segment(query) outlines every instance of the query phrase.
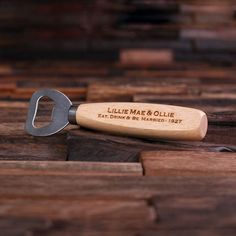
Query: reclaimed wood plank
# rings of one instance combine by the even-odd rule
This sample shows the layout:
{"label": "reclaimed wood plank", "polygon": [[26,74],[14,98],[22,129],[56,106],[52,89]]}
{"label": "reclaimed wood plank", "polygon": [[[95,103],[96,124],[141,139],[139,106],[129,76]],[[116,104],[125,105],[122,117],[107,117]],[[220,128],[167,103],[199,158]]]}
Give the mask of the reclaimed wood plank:
{"label": "reclaimed wood plank", "polygon": [[60,175],[51,176],[33,175],[29,176],[9,175],[0,175],[1,182],[0,195],[0,199],[15,199],[19,198],[45,200],[66,199],[70,201],[83,199],[90,200],[135,200],[149,199],[154,196],[164,197],[169,195],[176,196],[187,196],[202,195],[225,197],[230,196],[235,197],[236,193],[236,189],[235,187],[236,181],[234,176],[225,176],[189,177],[172,176],[148,177],[133,177],[111,176],[107,177],[103,176],[58,176]]}
{"label": "reclaimed wood plank", "polygon": [[[64,220],[69,225],[70,222],[76,226],[76,220],[77,222],[77,227],[84,225],[84,230],[89,231],[89,225],[95,225],[99,220],[100,230],[121,230],[130,229],[135,230],[145,228],[148,224],[152,223],[150,219],[151,213],[149,208],[145,201],[141,200],[142,201],[122,200],[75,200],[69,201],[69,199],[56,199],[52,201],[51,199],[30,199],[17,198],[15,199],[2,199],[0,200],[2,207],[0,207],[1,210],[0,217],[18,217],[23,216],[26,218],[34,218],[50,220]],[[125,223],[119,219],[124,217],[127,221]],[[7,209],[4,212],[3,208]]]}
{"label": "reclaimed wood plank", "polygon": [[87,96],[86,100],[89,101],[99,102],[106,101],[131,101],[133,100],[133,96],[137,93],[149,94],[150,93],[162,95],[172,94],[176,94],[180,95],[189,93],[188,92],[188,87],[185,85],[166,85],[160,84],[156,85],[155,83],[134,83],[128,84],[123,82],[122,84],[113,83],[99,84],[90,84],[88,88]]}
{"label": "reclaimed wood plank", "polygon": [[73,130],[69,131],[67,140],[68,146],[68,161],[76,160],[85,161],[120,162],[138,162],[138,154],[140,149],[139,144],[141,145],[141,142],[135,143],[132,145],[133,140],[131,138],[130,143],[128,138],[124,138],[110,135],[105,135],[91,131],[87,131],[83,129]]}
{"label": "reclaimed wood plank", "polygon": [[[119,49],[135,49],[139,48],[152,49],[162,49],[167,48],[172,50],[177,49],[185,51],[188,51],[192,49],[190,40],[183,40],[179,39],[175,40],[167,40],[169,41],[162,40],[144,39],[146,40],[135,39],[131,41],[123,39],[117,39],[115,38],[111,40],[107,39],[99,39],[98,38],[96,42],[91,42],[91,47],[95,49],[110,49],[114,48]],[[184,17],[185,20],[189,17]],[[161,63],[160,66],[164,66]],[[170,65],[174,66],[173,64]]]}
{"label": "reclaimed wood plank", "polygon": [[[76,200],[56,199],[52,200],[48,199],[26,199],[20,198],[18,199],[1,199],[0,216],[1,221],[0,225],[3,233],[4,232],[19,234],[20,232],[29,233],[36,235],[42,234],[47,235],[63,235],[67,234],[74,235],[80,232],[85,235],[93,234],[96,232],[102,234],[102,232],[129,232],[133,234],[137,233],[141,229],[146,228],[153,223],[150,219],[150,210],[145,201],[115,200]],[[126,220],[125,222],[121,220],[121,218]],[[16,222],[22,223],[17,225]],[[27,225],[27,220],[29,221]]]}
{"label": "reclaimed wood plank", "polygon": [[140,139],[131,138],[106,134],[100,133],[102,132],[91,131],[83,129],[77,130],[70,130],[68,134],[68,140],[67,138],[68,146],[68,161],[82,161],[123,162],[137,162],[139,153],[142,149],[149,150],[154,150],[165,147],[165,144],[159,143],[157,142],[154,144],[143,141]]}
{"label": "reclaimed wood plank", "polygon": [[235,229],[168,229],[160,229],[156,230],[147,230],[143,232],[139,232],[139,235],[142,236],[153,236],[157,235],[157,233],[164,236],[175,236],[173,235],[180,236],[186,236],[190,235],[195,236],[203,235],[212,236],[222,236],[227,235],[231,236],[235,235]]}
{"label": "reclaimed wood plank", "polygon": [[127,70],[125,74],[126,77],[139,77],[146,78],[144,77],[155,78],[171,77],[176,78],[205,78],[203,79],[211,78],[216,80],[219,79],[228,78],[235,79],[235,69],[231,68],[230,69],[216,68],[206,69],[202,69],[198,68],[200,69],[189,69],[177,71],[167,70],[162,70],[160,71],[156,70],[152,71],[143,69],[144,70]]}
{"label": "reclaimed wood plank", "polygon": [[86,175],[91,176],[95,175],[114,176],[143,176],[143,171],[142,167],[140,163],[111,163],[101,162],[103,163],[95,162],[84,162],[56,161],[58,162],[50,161],[36,161],[38,162],[32,161],[0,161],[0,175],[10,174],[13,175],[36,175],[34,174],[43,175]]}
{"label": "reclaimed wood plank", "polygon": [[232,146],[233,150],[235,150],[236,145],[236,128],[234,125],[233,127],[229,126],[225,126],[211,125],[208,130],[208,132],[204,142],[209,143],[213,143],[217,144],[226,145]]}
{"label": "reclaimed wood plank", "polygon": [[[179,61],[193,61],[207,62],[212,63],[219,64],[219,65],[224,63],[230,65],[234,65],[236,57],[236,54],[232,52],[223,52],[225,53],[219,52],[210,53],[204,52],[186,52],[176,51],[175,56],[176,60]],[[236,37],[236,31],[235,33],[235,39]]]}
{"label": "reclaimed wood plank", "polygon": [[71,129],[68,133],[67,139],[68,147],[68,160],[81,161],[94,161],[117,162],[137,162],[141,151],[158,150],[173,150],[178,151],[182,150],[189,151],[193,150],[200,151],[208,151],[215,152],[228,151],[233,152],[236,150],[235,141],[236,138],[233,131],[232,127],[218,127],[210,126],[206,138],[200,142],[182,142],[147,139],[141,139],[121,136],[117,136],[105,133],[88,130],[83,128],[77,129]]}
{"label": "reclaimed wood plank", "polygon": [[168,64],[172,64],[173,62],[173,54],[171,50],[157,50],[139,49],[124,49],[120,51],[120,62],[122,65],[131,66],[136,66],[140,67],[144,66],[144,67],[152,65]]}
{"label": "reclaimed wood plank", "polygon": [[[171,236],[175,235],[178,236],[186,236],[190,235],[195,236],[203,235],[212,236],[222,236],[227,235],[231,236],[235,235],[235,230],[233,229],[193,229],[177,229],[171,230],[163,229],[159,229],[158,232],[160,235],[167,236]],[[140,236],[155,236],[157,233],[157,231],[153,230],[149,230],[139,233]]]}
{"label": "reclaimed wood plank", "polygon": [[18,217],[11,217],[5,216],[7,217],[0,217],[0,224],[1,232],[5,235],[11,235],[9,236],[18,235],[24,235],[30,232],[44,231],[50,227],[51,223],[49,220],[43,219],[26,217],[22,216]]}
{"label": "reclaimed wood plank", "polygon": [[155,197],[152,201],[156,209],[156,212],[160,215],[157,217],[158,227],[159,229],[163,228],[172,229],[216,229],[229,229],[236,231],[236,223],[235,214],[233,209],[236,203],[236,199],[232,196],[222,197],[224,196],[215,196],[207,193],[199,195],[189,194],[183,196],[175,196]]}
{"label": "reclaimed wood plank", "polygon": [[[147,101],[154,102],[158,100],[165,100],[170,102],[174,102],[176,101],[180,104],[184,104],[184,103],[188,104],[205,105],[212,105],[217,106],[218,104],[218,107],[227,105],[227,106],[231,105],[233,108],[236,100],[235,93],[233,90],[234,88],[230,91],[220,92],[222,93],[217,94],[217,91],[210,91],[206,92],[202,89],[197,87],[195,88],[193,87],[192,89],[188,88],[186,89],[189,90],[189,94],[185,93],[186,94],[178,94],[182,96],[181,97],[176,94],[170,94],[166,93],[161,96],[159,94],[151,93],[147,94],[143,94],[138,92],[134,95],[134,100],[138,102],[142,102]],[[222,85],[218,85],[219,87]]]}
{"label": "reclaimed wood plank", "polygon": [[[71,99],[77,100],[81,100],[85,98],[87,90],[87,88],[85,87],[71,87],[67,88],[63,87],[57,87],[55,84],[53,87],[47,86],[48,87],[62,92],[65,94],[69,94]],[[34,92],[40,89],[41,88],[35,87],[31,87],[33,88],[17,88],[14,94],[13,92],[10,96],[11,99],[15,99],[19,98],[22,99],[29,100]]]}
{"label": "reclaimed wood plank", "polygon": [[[36,174],[37,175],[25,176],[16,176],[9,174],[0,176],[1,180],[0,196],[1,208],[0,215],[3,220],[1,224],[11,226],[18,217],[24,219],[22,224],[27,218],[45,220],[55,227],[42,227],[40,232],[58,232],[57,228],[54,224],[57,222],[63,223],[63,229],[59,228],[61,232],[74,232],[79,230],[84,224],[84,230],[88,231],[100,222],[98,231],[115,230],[128,230],[142,232],[153,230],[157,232],[161,229],[196,230],[196,228],[201,231],[209,229],[220,230],[227,229],[231,230],[235,228],[234,210],[232,206],[235,204],[235,178],[229,177],[165,177],[156,178],[146,177],[138,177],[134,178],[120,177],[108,177],[68,176],[47,176]],[[128,217],[125,223],[119,219]],[[153,210],[157,211],[153,216]],[[189,222],[187,228],[185,222]],[[82,221],[82,225],[77,223]],[[14,231],[18,227],[13,227]],[[171,216],[172,210],[174,214]]]}
{"label": "reclaimed wood plank", "polygon": [[229,40],[234,41],[236,38],[236,32],[235,28],[231,26],[232,27],[225,28],[209,29],[197,29],[199,28],[183,29],[181,30],[180,37],[184,39],[201,39],[218,40],[216,39],[225,40]]}
{"label": "reclaimed wood plank", "polygon": [[236,119],[236,112],[232,110],[232,111],[219,112],[215,112],[208,114],[208,118],[212,124],[219,125],[230,125],[235,126],[236,122],[235,123]]}
{"label": "reclaimed wood plank", "polygon": [[235,52],[236,50],[236,46],[234,42],[233,41],[225,40],[195,40],[195,46],[198,51],[204,51],[213,52],[218,51],[227,52],[225,51],[231,52]]}
{"label": "reclaimed wood plank", "polygon": [[[32,160],[36,161],[40,160],[43,161],[48,160],[55,161],[62,160],[60,161],[66,160],[66,146],[58,142],[58,137],[56,140],[57,143],[53,144],[48,142],[47,144],[42,142],[40,141],[42,140],[35,141],[31,141],[28,139],[22,137],[20,138],[25,140],[21,142],[20,143],[18,138],[18,140],[14,139],[8,140],[3,143],[0,144],[0,160],[27,160],[32,161]],[[12,144],[15,142],[19,143],[17,144],[19,145]],[[8,142],[13,142],[11,143],[6,143]]]}
{"label": "reclaimed wood plank", "polygon": [[233,9],[232,10],[233,2],[229,3],[231,2],[225,1],[227,2],[217,1],[210,1],[206,3],[202,4],[198,4],[197,1],[185,1],[187,2],[182,1],[181,5],[180,3],[180,8],[181,12],[186,13],[205,13],[209,14],[226,13],[232,13]]}
{"label": "reclaimed wood plank", "polygon": [[225,176],[236,175],[236,153],[224,153],[204,152],[182,151],[151,151],[149,152],[142,152],[140,156],[143,166],[145,175],[152,176],[214,176]]}
{"label": "reclaimed wood plank", "polygon": [[[13,123],[4,123],[0,124],[0,159],[3,160],[62,160],[66,160],[67,151],[66,140],[66,130],[58,134],[45,139],[46,138],[34,137],[29,135],[25,132],[24,127],[25,124],[20,122]],[[15,113],[13,116],[16,117]]]}
{"label": "reclaimed wood plank", "polygon": [[226,125],[230,125],[235,126],[235,98],[228,94],[224,94],[224,98],[217,95],[211,97],[211,98],[200,95],[184,95],[180,96],[172,95],[168,95],[162,96],[150,94],[136,94],[133,98],[134,102],[145,102],[165,104],[173,105],[190,107],[203,110],[207,113],[208,119],[210,124]]}

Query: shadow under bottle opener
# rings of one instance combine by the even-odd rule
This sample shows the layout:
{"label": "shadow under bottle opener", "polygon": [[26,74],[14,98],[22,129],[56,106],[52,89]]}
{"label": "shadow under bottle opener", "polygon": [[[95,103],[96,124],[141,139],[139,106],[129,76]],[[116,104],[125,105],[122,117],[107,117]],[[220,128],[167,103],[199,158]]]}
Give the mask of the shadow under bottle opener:
{"label": "shadow under bottle opener", "polygon": [[[31,98],[25,127],[26,131],[33,136],[49,136],[54,134],[66,127],[69,123],[96,130],[122,135],[149,138],[153,138],[171,140],[187,140],[192,141],[202,140],[206,135],[208,124],[207,116],[203,111],[196,109],[184,107],[160,104],[143,103],[123,102],[88,103],[81,104],[78,106],[74,106],[67,96],[57,90],[49,89],[44,89],[34,93]],[[34,124],[40,99],[44,97],[47,97],[54,101],[55,105],[52,112],[52,119],[51,123],[43,127],[37,128]]]}

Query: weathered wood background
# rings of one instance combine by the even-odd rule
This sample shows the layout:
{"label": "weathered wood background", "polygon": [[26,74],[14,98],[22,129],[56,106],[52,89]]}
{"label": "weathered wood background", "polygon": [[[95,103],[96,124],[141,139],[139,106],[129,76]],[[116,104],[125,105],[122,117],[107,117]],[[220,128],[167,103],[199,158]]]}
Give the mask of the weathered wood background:
{"label": "weathered wood background", "polygon": [[[141,0],[123,1],[94,0],[88,1],[70,1],[0,0],[0,229],[1,235],[166,235],[236,235],[236,52],[236,2],[232,0],[211,0],[207,1],[185,0],[163,0],[147,1]],[[91,131],[70,126],[60,133],[48,138],[32,137],[25,133],[24,127],[29,99],[34,91],[45,87],[56,88],[67,94],[74,103],[108,101],[128,101],[170,104],[200,108],[207,113],[209,120],[209,128],[206,138],[200,142],[170,142],[123,137]],[[42,101],[37,119],[38,126],[50,121],[50,115],[53,104],[49,101]]]}

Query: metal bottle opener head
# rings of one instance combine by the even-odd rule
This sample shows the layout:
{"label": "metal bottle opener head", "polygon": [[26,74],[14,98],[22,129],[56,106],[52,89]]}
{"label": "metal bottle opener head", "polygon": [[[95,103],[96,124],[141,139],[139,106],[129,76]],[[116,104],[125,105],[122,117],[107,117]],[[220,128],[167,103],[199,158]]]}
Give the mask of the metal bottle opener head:
{"label": "metal bottle opener head", "polygon": [[[45,89],[35,92],[32,96],[30,102],[27,118],[25,128],[28,133],[35,136],[48,136],[56,133],[63,129],[63,128],[69,124],[69,113],[71,106],[72,108],[72,103],[67,96],[66,96],[62,93],[56,90],[49,89]],[[43,127],[37,128],[34,124],[38,108],[38,106],[39,100],[43,97],[47,97],[54,101],[55,105],[52,112],[52,121],[50,124]]]}

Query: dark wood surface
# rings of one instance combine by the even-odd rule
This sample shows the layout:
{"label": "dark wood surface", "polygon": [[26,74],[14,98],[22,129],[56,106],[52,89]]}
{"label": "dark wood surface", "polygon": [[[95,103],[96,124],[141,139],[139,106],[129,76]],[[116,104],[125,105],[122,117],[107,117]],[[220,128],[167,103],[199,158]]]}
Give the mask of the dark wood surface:
{"label": "dark wood surface", "polygon": [[[0,180],[0,235],[115,235],[152,236],[156,235],[173,236],[203,235],[216,236],[236,235],[236,44],[236,6],[233,0],[211,0],[203,3],[195,0],[135,1],[51,1],[11,1],[3,0],[0,4]],[[197,142],[182,142],[134,138],[98,132],[70,125],[58,134],[46,138],[29,136],[24,130],[29,99],[34,91],[46,87],[58,89],[66,94],[74,103],[111,101],[156,103],[177,105],[201,109],[207,113],[209,124],[208,132],[204,140]],[[53,105],[52,101],[44,100],[40,104],[36,120],[38,126],[50,123],[50,116]]]}

